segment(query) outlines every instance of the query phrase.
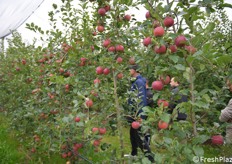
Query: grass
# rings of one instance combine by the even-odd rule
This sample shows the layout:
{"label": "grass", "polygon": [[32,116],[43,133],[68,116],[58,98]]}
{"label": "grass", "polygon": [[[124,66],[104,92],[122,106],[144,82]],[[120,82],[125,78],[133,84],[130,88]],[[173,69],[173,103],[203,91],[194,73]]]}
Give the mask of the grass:
{"label": "grass", "polygon": [[[62,159],[59,154],[55,154],[48,157],[44,157],[40,154],[36,154],[31,155],[26,148],[21,145],[16,139],[13,131],[9,131],[9,118],[6,117],[3,112],[0,112],[0,163],[13,164],[17,164],[26,163],[30,164],[39,163],[48,163],[64,164],[66,160]],[[105,151],[101,151],[98,153],[93,152],[83,154],[87,157],[92,157],[88,160],[95,162],[100,161],[105,157],[111,157],[111,159],[120,159],[121,152],[120,147],[120,142],[118,134],[113,135],[109,134],[105,134],[102,140],[102,143],[105,143],[107,147]],[[231,157],[231,146],[227,145],[202,145],[204,152],[204,158],[221,157]],[[124,126],[123,129],[124,154],[130,154],[131,150],[131,146],[129,138],[129,132],[130,126]],[[151,148],[155,154],[156,151],[155,148],[151,144]],[[124,160],[131,160],[125,157]],[[138,154],[142,155],[142,153],[139,149],[140,153]],[[82,159],[83,163],[86,162]],[[165,150],[164,151],[165,154]]]}
{"label": "grass", "polygon": [[34,153],[33,155],[24,147],[19,142],[16,138],[15,134],[14,132],[9,130],[9,122],[10,120],[5,116],[3,112],[0,112],[0,164],[26,164],[24,163],[31,164],[42,164],[46,163],[51,164],[55,163],[56,164],[64,164],[65,160],[60,157],[61,156],[56,154],[49,156],[51,157],[44,156],[40,154]]}
{"label": "grass", "polygon": [[0,113],[0,163],[15,164],[19,163],[23,163],[24,159],[25,156],[18,150],[20,146],[20,144],[14,139],[12,131],[10,134],[8,130],[9,128],[9,124],[7,120],[4,116],[3,113]]}

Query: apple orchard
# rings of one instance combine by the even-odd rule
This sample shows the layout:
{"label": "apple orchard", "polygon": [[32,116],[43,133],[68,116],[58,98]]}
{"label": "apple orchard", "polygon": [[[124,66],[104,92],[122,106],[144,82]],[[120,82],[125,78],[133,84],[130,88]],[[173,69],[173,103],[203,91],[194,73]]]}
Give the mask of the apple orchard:
{"label": "apple orchard", "polygon": [[[45,31],[34,22],[26,25],[28,29],[40,34],[46,46],[29,45],[23,42],[21,36],[17,32],[13,33],[13,39],[8,40],[9,46],[1,56],[0,78],[1,88],[0,104],[10,121],[11,128],[15,131],[17,138],[23,146],[29,160],[36,162],[56,156],[63,162],[98,163],[124,163],[131,159],[137,162],[150,163],[141,153],[135,160],[123,156],[130,153],[129,129],[131,125],[135,130],[142,125],[142,131],[150,130],[151,138],[151,148],[157,163],[183,162],[187,163],[191,162],[194,156],[207,156],[211,150],[226,156],[224,149],[222,134],[226,127],[218,119],[220,112],[226,105],[229,97],[229,92],[225,86],[225,78],[232,75],[231,63],[232,59],[231,39],[231,22],[223,12],[223,8],[232,6],[222,1],[216,2],[212,0],[204,1],[189,0],[181,1],[142,0],[138,1],[128,0],[96,0],[82,1],[62,0],[61,6],[53,4],[54,11],[48,13],[52,29]],[[135,121],[131,124],[127,123],[123,116],[128,114],[127,107],[127,101],[131,84],[133,80],[130,76],[128,66],[138,64],[140,67],[142,76],[148,79],[153,95],[154,107],[144,107],[144,111],[148,115],[148,119],[142,121],[135,117]],[[169,125],[170,118],[175,120],[177,112],[176,108],[171,115],[167,113],[169,103],[171,96],[169,81],[173,76],[181,83],[180,93],[188,95],[189,101],[178,105],[177,108],[189,116],[185,122],[175,122]],[[139,22],[133,12],[140,12],[140,8],[145,8],[144,20]],[[210,145],[204,143],[211,139]],[[55,11],[59,11],[59,15],[55,15]]]}

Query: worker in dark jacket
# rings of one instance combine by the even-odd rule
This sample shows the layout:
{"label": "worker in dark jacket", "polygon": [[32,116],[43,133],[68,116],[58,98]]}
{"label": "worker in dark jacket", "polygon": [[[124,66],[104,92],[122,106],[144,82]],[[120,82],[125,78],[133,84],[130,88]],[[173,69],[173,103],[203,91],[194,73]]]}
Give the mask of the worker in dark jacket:
{"label": "worker in dark jacket", "polygon": [[[146,86],[146,79],[141,76],[139,71],[138,70],[138,65],[134,65],[130,66],[130,75],[135,79],[132,83],[130,91],[130,96],[128,100],[128,103],[132,112],[131,114],[132,118],[139,118],[142,120],[141,121],[147,118],[147,117],[142,108],[146,106],[147,106]],[[137,148],[139,147],[144,153],[147,158],[152,162],[154,162],[154,159],[151,153],[151,152],[148,141],[145,139],[145,135],[141,131],[141,127],[138,129],[134,129],[131,125],[130,130],[130,138],[132,149],[131,155],[136,157],[137,153]]]}
{"label": "worker in dark jacket", "polygon": [[[183,95],[179,94],[179,90],[178,85],[179,87],[179,83],[180,82],[176,81],[173,77],[170,82],[170,85],[172,89],[171,91],[172,93],[171,100],[169,104],[169,109],[171,109],[167,112],[171,114],[172,114],[173,111],[177,105],[183,102],[187,102],[188,101],[188,97],[185,95]],[[177,110],[177,121],[184,120],[188,119],[187,118],[187,114],[180,112],[178,108]]]}
{"label": "worker in dark jacket", "polygon": [[153,94],[150,87],[149,86],[149,81],[147,78],[146,83],[146,92],[147,102],[147,106],[152,107],[153,109],[154,105]]}
{"label": "worker in dark jacket", "polygon": [[136,65],[132,65],[130,68],[130,74],[134,79],[131,86],[130,92],[131,94],[128,100],[128,103],[132,112],[135,112],[136,116],[138,116],[142,119],[146,119],[146,117],[143,113],[143,112],[142,108],[146,106],[147,106],[146,91],[146,79],[142,77],[138,71],[138,66]]}

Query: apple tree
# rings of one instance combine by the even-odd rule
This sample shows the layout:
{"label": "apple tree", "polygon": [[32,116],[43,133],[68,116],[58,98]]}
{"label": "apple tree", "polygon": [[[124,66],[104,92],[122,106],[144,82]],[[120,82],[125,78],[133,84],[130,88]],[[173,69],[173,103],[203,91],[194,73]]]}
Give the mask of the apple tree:
{"label": "apple tree", "polygon": [[[41,39],[48,44],[41,46],[25,45],[19,36],[15,36],[10,45],[3,60],[9,62],[1,62],[1,90],[6,96],[1,96],[1,100],[13,118],[11,123],[20,133],[22,140],[30,140],[26,144],[31,154],[43,155],[45,151],[48,156],[58,153],[66,160],[79,161],[107,162],[111,160],[122,162],[128,146],[125,140],[127,124],[122,116],[126,114],[127,102],[131,80],[129,74],[128,65],[139,64],[143,76],[149,79],[153,92],[154,107],[145,107],[144,111],[148,113],[148,119],[142,122],[142,129],[151,133],[151,147],[155,154],[155,159],[158,163],[178,161],[192,161],[193,156],[204,156],[204,150],[200,145],[216,132],[211,121],[214,113],[218,114],[218,104],[222,105],[224,103],[218,98],[227,91],[221,89],[225,77],[230,75],[231,69],[231,62],[230,39],[225,39],[220,29],[216,29],[217,25],[227,23],[220,20],[216,21],[209,21],[207,14],[215,13],[218,9],[232,6],[221,1],[217,2],[211,1],[173,1],[145,0],[137,1],[117,0],[87,1],[61,0],[61,5],[53,4],[54,11],[48,12],[52,29],[44,30],[34,23],[27,24],[27,28],[41,34]],[[169,100],[171,96],[169,84],[171,77],[175,77],[181,84],[179,92],[189,96],[189,101],[178,105],[177,108],[188,115],[187,121],[170,123],[170,119],[175,120],[177,109],[174,110],[172,115],[167,114]],[[128,11],[139,11],[142,7],[145,11],[144,20],[139,21],[134,14]],[[113,137],[118,136],[116,146],[106,140]],[[214,38],[215,35],[223,41],[219,47],[218,41]],[[147,158],[139,157],[138,159],[146,162]],[[138,128],[138,121],[132,125]]]}

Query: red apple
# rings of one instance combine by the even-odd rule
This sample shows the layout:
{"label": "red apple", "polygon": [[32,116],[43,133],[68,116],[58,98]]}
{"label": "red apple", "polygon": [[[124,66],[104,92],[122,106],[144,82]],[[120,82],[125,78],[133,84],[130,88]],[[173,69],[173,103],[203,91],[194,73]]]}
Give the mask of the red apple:
{"label": "red apple", "polygon": [[108,75],[110,73],[110,69],[109,68],[105,68],[103,71],[104,76],[105,75]]}
{"label": "red apple", "polygon": [[194,46],[190,45],[189,46],[185,46],[185,48],[189,53],[190,54],[194,54],[197,50]]}
{"label": "red apple", "polygon": [[103,32],[104,30],[104,26],[99,25],[98,24],[97,29],[99,32]]}
{"label": "red apple", "polygon": [[99,10],[98,8],[98,13],[99,15],[104,16],[106,15],[106,11],[105,8],[100,8]]}
{"label": "red apple", "polygon": [[106,11],[107,13],[110,9],[110,5],[107,5],[104,7]]}
{"label": "red apple", "polygon": [[158,20],[154,20],[153,23],[153,27],[155,28],[160,26],[160,22]]}
{"label": "red apple", "polygon": [[110,39],[107,39],[103,41],[103,46],[106,48],[110,45],[111,41]]}
{"label": "red apple", "polygon": [[140,127],[140,123],[136,121],[133,121],[131,125],[133,129],[138,129]]}
{"label": "red apple", "polygon": [[151,44],[152,40],[151,41],[151,37],[148,37],[144,38],[143,42],[144,46],[149,46],[147,45]]}
{"label": "red apple", "polygon": [[99,84],[101,82],[100,79],[96,78],[94,81],[94,84]]}
{"label": "red apple", "polygon": [[162,81],[154,81],[152,84],[153,91],[154,90],[161,91],[163,89],[163,85]]}
{"label": "red apple", "polygon": [[90,47],[90,48],[92,51],[93,52],[95,48],[92,44]]}
{"label": "red apple", "polygon": [[166,52],[166,46],[164,45],[160,45],[162,46],[155,46],[154,51],[156,52],[154,53],[161,54],[165,54]]}
{"label": "red apple", "polygon": [[158,123],[158,128],[161,129],[167,129],[168,127],[168,123],[165,122],[160,120]]}
{"label": "red apple", "polygon": [[23,60],[21,61],[24,66],[26,64],[26,60],[25,59],[21,59]]}
{"label": "red apple", "polygon": [[176,45],[170,45],[169,48],[173,54],[174,53],[178,50],[177,49]]}
{"label": "red apple", "polygon": [[184,47],[187,42],[187,39],[184,37],[186,36],[180,35],[176,37],[174,43],[175,41],[175,45],[178,47]]}
{"label": "red apple", "polygon": [[157,105],[160,106],[163,104],[163,107],[168,107],[169,105],[168,101],[161,99],[160,98],[157,102]]}
{"label": "red apple", "polygon": [[163,36],[165,32],[163,27],[159,26],[160,27],[156,27],[153,32],[154,36],[159,37]]}
{"label": "red apple", "polygon": [[70,72],[68,71],[64,73],[65,78],[66,77],[69,77],[70,76]]}
{"label": "red apple", "polygon": [[167,16],[164,20],[163,22],[165,27],[170,27],[174,25],[174,19],[171,17]]}
{"label": "red apple", "polygon": [[109,52],[115,52],[115,47],[114,46],[110,46],[108,49]]}
{"label": "red apple", "polygon": [[86,63],[82,61],[81,62],[79,65],[80,66],[85,66]]}
{"label": "red apple", "polygon": [[63,68],[60,68],[59,71],[61,74],[65,72]]}
{"label": "red apple", "polygon": [[116,51],[119,52],[124,52],[124,48],[123,45],[116,45]]}
{"label": "red apple", "polygon": [[116,60],[117,63],[122,63],[123,61],[124,60],[120,57],[119,56]]}
{"label": "red apple", "polygon": [[21,70],[18,66],[16,69],[16,71],[20,71]]}
{"label": "red apple", "polygon": [[69,84],[66,84],[65,87],[65,89],[69,89],[70,88]]}
{"label": "red apple", "polygon": [[118,79],[122,79],[123,77],[123,73],[118,73],[117,76]]}
{"label": "red apple", "polygon": [[62,158],[67,158],[67,153],[62,153]]}
{"label": "red apple", "polygon": [[171,80],[170,76],[166,76],[165,80],[163,75],[162,77],[161,75],[160,79],[164,85],[165,85],[169,84]]}
{"label": "red apple", "polygon": [[99,146],[100,144],[100,140],[94,140],[93,145],[95,146]]}
{"label": "red apple", "polygon": [[222,135],[215,135],[211,137],[212,144],[217,145],[223,145],[224,141],[224,139]]}
{"label": "red apple", "polygon": [[80,59],[82,62],[86,62],[87,60],[87,58],[82,58],[84,57],[80,58]]}
{"label": "red apple", "polygon": [[93,133],[97,133],[99,130],[99,128],[95,127],[93,127],[92,130]]}
{"label": "red apple", "polygon": [[106,133],[106,128],[99,128],[99,134],[103,135],[104,134]]}
{"label": "red apple", "polygon": [[79,149],[83,147],[83,144],[81,143],[76,143],[73,145]]}
{"label": "red apple", "polygon": [[75,122],[80,122],[81,118],[80,120],[80,117],[75,117]]}
{"label": "red apple", "polygon": [[104,68],[100,66],[99,65],[96,69],[96,72],[98,75],[103,73],[103,70]]}
{"label": "red apple", "polygon": [[31,152],[34,153],[36,152],[36,149],[35,148],[31,148]]}
{"label": "red apple", "polygon": [[49,54],[49,58],[52,59],[55,55],[56,54]]}
{"label": "red apple", "polygon": [[68,157],[71,157],[72,156],[72,152],[70,150],[67,154]]}
{"label": "red apple", "polygon": [[88,108],[92,107],[93,105],[93,101],[90,99],[88,99],[85,103]]}
{"label": "red apple", "polygon": [[96,36],[97,34],[97,32],[95,31],[91,33],[93,34],[91,35]]}
{"label": "red apple", "polygon": [[127,15],[124,16],[124,18],[126,21],[130,21],[131,17],[131,16],[127,14]]}
{"label": "red apple", "polygon": [[40,63],[44,63],[45,61],[45,59],[39,59],[38,62]]}
{"label": "red apple", "polygon": [[98,97],[98,93],[96,91],[92,90],[91,89],[91,94],[96,97],[97,95]]}
{"label": "red apple", "polygon": [[83,145],[80,143],[74,143],[73,146],[73,151],[76,152],[81,148],[82,148]]}
{"label": "red apple", "polygon": [[147,11],[145,15],[146,19],[149,19],[151,16],[149,11]]}

